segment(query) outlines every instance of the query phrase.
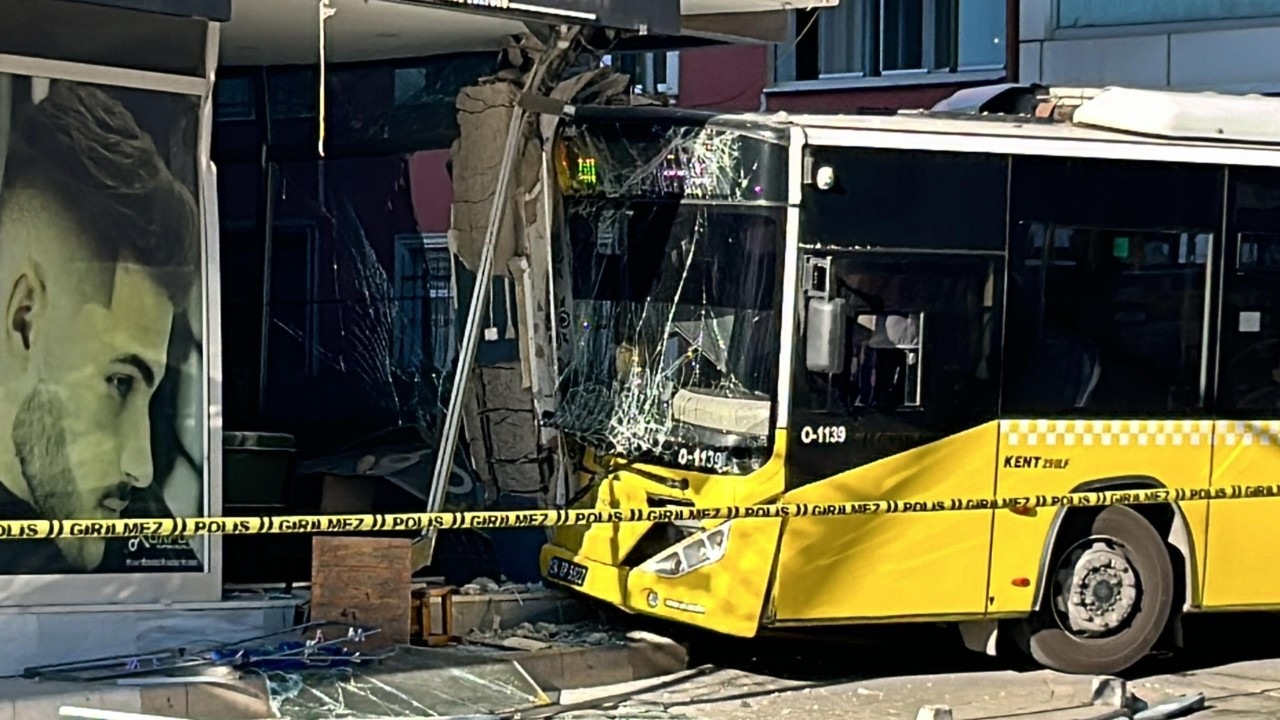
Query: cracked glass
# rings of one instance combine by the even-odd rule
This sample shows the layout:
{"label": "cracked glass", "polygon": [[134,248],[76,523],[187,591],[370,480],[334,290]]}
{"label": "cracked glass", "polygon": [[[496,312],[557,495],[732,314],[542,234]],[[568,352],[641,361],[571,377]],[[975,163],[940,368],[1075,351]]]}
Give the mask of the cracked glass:
{"label": "cracked glass", "polygon": [[559,158],[567,234],[562,261],[568,265],[569,300],[562,316],[561,404],[555,424],[603,452],[644,462],[722,474],[745,474],[761,467],[771,454],[778,368],[781,294],[779,285],[785,212],[778,180],[786,147],[769,135],[720,128],[619,123],[570,128],[561,143]]}

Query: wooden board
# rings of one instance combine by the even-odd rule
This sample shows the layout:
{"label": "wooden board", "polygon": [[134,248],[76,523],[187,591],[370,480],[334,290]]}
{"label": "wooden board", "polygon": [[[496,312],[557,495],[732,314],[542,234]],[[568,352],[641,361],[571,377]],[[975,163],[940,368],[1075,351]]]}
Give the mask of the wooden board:
{"label": "wooden board", "polygon": [[368,649],[407,644],[410,638],[411,584],[410,539],[317,536],[313,538],[311,621],[328,621],[380,628],[382,632],[369,638],[361,647]]}

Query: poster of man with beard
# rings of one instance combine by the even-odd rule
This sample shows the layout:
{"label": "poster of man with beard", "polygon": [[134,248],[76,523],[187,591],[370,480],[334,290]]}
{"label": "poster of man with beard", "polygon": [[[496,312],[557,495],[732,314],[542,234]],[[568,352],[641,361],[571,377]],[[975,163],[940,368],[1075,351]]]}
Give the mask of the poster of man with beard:
{"label": "poster of man with beard", "polygon": [[[0,329],[0,520],[173,517],[165,485],[185,464],[190,497],[203,497],[202,450],[180,440],[179,405],[192,402],[179,386],[192,380],[182,367],[201,337],[191,306],[200,282],[200,215],[192,180],[184,184],[171,169],[173,149],[184,144],[179,129],[161,145],[138,121],[144,110],[154,116],[183,105],[147,99],[164,94],[109,89],[86,84],[8,76],[7,141],[0,137],[4,160],[0,182],[0,305],[4,321]],[[0,540],[0,575],[200,571],[203,565],[190,541],[172,538],[60,538],[45,540]],[[151,126],[174,125],[174,118],[148,117]],[[134,98],[138,116],[119,98]],[[185,163],[194,167],[195,142]]]}

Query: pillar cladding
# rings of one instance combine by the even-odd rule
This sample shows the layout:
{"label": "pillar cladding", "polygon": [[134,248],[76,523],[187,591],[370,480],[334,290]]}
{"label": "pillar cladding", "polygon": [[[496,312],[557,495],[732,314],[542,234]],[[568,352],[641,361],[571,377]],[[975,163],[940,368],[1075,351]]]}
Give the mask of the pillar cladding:
{"label": "pillar cladding", "polygon": [[[545,186],[556,117],[543,115],[531,120],[522,143],[501,223],[496,232],[493,269],[495,288],[488,301],[501,305],[502,313],[494,312],[496,336],[486,334],[465,395],[463,417],[472,459],[491,502],[503,495],[521,495],[545,506],[551,502],[559,435],[540,422],[557,404],[556,351],[553,339],[556,300],[552,299],[555,188]],[[504,136],[533,60],[549,50],[532,33],[514,37],[503,52],[504,68],[460,92],[456,103],[460,135],[452,150],[453,205],[449,241],[451,250],[462,266],[473,271],[480,265],[505,145],[494,140]],[[551,99],[573,104],[646,103],[630,94],[630,79],[608,68],[594,67],[580,56],[549,80]]]}
{"label": "pillar cladding", "polygon": [[541,447],[539,423],[535,414],[532,391],[523,385],[521,367],[517,361],[477,367],[473,375],[475,392],[467,403],[466,414],[467,436],[476,466],[487,484],[498,494],[512,493],[528,495],[535,494],[544,502],[548,483],[550,464],[550,451]]}

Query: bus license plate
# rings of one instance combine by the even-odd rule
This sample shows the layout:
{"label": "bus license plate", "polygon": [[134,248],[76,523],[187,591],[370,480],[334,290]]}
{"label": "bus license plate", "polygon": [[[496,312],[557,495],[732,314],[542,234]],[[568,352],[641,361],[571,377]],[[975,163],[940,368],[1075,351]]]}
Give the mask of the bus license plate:
{"label": "bus license plate", "polygon": [[588,567],[558,558],[551,558],[548,567],[548,578],[573,586],[580,587],[584,585]]}

